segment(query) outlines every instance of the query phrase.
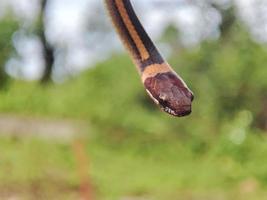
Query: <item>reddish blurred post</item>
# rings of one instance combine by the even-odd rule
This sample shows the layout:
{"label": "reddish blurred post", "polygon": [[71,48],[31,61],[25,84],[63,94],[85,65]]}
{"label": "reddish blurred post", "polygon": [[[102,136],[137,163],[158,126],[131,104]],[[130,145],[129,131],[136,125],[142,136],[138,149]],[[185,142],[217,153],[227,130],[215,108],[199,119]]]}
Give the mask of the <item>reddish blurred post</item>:
{"label": "reddish blurred post", "polygon": [[90,180],[89,171],[89,166],[88,157],[86,154],[85,148],[83,142],[80,140],[78,139],[73,142],[73,146],[74,154],[76,159],[77,165],[77,170],[79,174],[80,178],[80,187],[81,199],[84,200],[94,200],[93,187]]}

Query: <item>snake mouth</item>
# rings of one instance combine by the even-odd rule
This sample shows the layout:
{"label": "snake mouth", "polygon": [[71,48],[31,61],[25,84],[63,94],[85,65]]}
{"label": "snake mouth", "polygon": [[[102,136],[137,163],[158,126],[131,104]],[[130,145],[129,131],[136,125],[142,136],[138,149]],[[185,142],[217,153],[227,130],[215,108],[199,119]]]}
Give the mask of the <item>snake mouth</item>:
{"label": "snake mouth", "polygon": [[165,107],[161,106],[161,109],[167,113],[173,116],[178,117],[183,117],[188,115],[191,114],[192,110],[191,111],[191,107],[189,104],[188,106],[184,106],[178,110],[176,111],[168,107]]}

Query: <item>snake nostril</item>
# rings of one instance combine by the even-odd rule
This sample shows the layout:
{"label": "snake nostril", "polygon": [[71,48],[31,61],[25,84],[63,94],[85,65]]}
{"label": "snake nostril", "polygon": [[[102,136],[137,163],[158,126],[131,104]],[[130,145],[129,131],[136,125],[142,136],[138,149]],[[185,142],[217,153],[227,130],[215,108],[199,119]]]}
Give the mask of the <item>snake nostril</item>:
{"label": "snake nostril", "polygon": [[194,96],[191,92],[191,102],[193,102],[194,98]]}

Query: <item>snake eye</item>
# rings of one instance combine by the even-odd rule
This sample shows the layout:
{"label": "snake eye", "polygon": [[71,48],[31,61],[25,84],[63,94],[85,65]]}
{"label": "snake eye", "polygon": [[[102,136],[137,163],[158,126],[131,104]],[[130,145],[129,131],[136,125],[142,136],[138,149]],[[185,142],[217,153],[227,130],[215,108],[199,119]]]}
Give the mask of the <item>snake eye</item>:
{"label": "snake eye", "polygon": [[167,95],[162,93],[159,95],[159,98],[164,101],[166,101],[167,97]]}
{"label": "snake eye", "polygon": [[162,107],[167,108],[165,107],[169,107],[168,99],[166,94],[165,93],[161,93],[159,96],[159,103],[160,103]]}

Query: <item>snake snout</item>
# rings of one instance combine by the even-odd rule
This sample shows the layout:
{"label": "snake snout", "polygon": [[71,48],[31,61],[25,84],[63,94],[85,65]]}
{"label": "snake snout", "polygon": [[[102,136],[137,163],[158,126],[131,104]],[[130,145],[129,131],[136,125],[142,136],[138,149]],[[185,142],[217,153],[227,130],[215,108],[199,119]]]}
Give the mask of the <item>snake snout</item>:
{"label": "snake snout", "polygon": [[191,106],[186,106],[188,107],[183,107],[183,109],[180,109],[182,110],[178,112],[177,115],[177,116],[184,117],[182,116],[186,116],[190,114],[191,114],[192,111]]}
{"label": "snake snout", "polygon": [[183,106],[178,109],[180,110],[176,110],[176,116],[177,116],[181,117],[186,116],[190,114],[191,114],[192,111],[191,106],[192,105],[185,105],[187,106]]}
{"label": "snake snout", "polygon": [[192,93],[188,93],[190,94],[174,96],[177,98],[170,99],[169,105],[171,109],[172,110],[173,110],[172,114],[175,116],[181,117],[189,115],[192,111],[192,104],[193,98],[194,98]]}

